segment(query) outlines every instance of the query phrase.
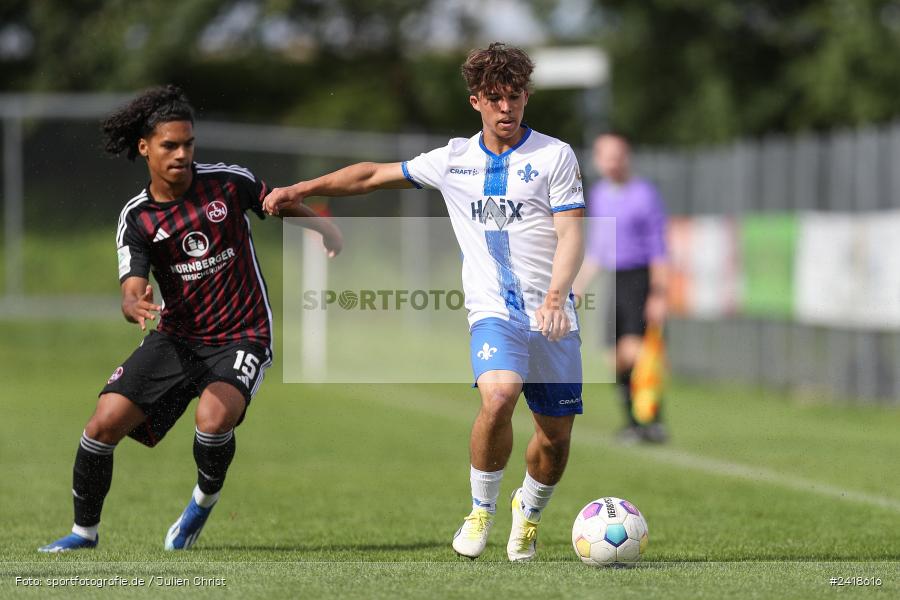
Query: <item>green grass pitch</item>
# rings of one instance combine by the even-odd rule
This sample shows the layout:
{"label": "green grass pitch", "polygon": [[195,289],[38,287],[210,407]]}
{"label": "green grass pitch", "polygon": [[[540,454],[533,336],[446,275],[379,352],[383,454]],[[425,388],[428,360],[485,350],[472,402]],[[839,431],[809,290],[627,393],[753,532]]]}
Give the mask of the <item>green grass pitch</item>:
{"label": "green grass pitch", "polygon": [[[188,416],[152,451],[126,439],[116,452],[113,488],[107,499],[99,550],[60,556],[37,555],[35,548],[66,532],[71,523],[71,464],[82,427],[91,412],[98,387],[141,338],[137,329],[124,323],[34,322],[0,323],[0,406],[0,597],[47,595],[49,583],[67,578],[144,580],[144,587],[58,587],[59,597],[149,596],[158,594],[253,598],[304,597],[379,598],[805,598],[900,597],[900,413],[896,408],[799,404],[772,392],[721,385],[673,384],[667,409],[674,443],[664,448],[620,448],[612,440],[620,419],[612,386],[593,385],[586,388],[586,416],[577,419],[569,468],[546,512],[539,539],[539,560],[527,565],[508,564],[504,553],[510,515],[501,510],[486,554],[475,563],[455,557],[449,540],[468,508],[467,438],[477,407],[476,392],[463,385],[302,386],[282,384],[278,358],[238,433],[238,453],[220,502],[194,550],[177,555],[161,550],[166,529],[181,511],[193,485],[192,424]],[[642,566],[627,570],[597,570],[579,564],[570,544],[571,524],[581,505],[604,494],[629,498],[647,515],[651,540]],[[521,480],[530,419],[523,402],[516,411],[516,445],[501,493],[508,494]],[[881,586],[831,586],[831,577],[880,579]],[[26,587],[17,577],[41,580],[42,588]]]}

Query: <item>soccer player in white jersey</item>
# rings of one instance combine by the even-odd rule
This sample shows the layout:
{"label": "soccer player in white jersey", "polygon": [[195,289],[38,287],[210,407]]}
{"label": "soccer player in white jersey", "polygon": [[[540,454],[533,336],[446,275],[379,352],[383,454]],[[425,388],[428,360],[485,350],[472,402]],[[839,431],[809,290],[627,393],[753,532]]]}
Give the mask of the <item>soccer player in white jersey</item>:
{"label": "soccer player in white jersey", "polygon": [[264,200],[264,209],[273,215],[311,196],[342,196],[364,194],[378,189],[415,187],[441,190],[463,255],[463,282],[471,334],[471,361],[482,404],[470,435],[472,509],[453,538],[453,550],[474,560],[484,551],[497,508],[501,480],[512,449],[512,413],[522,392],[532,413],[535,430],[526,450],[527,473],[511,497],[512,526],[506,552],[511,561],[532,560],[540,517],[565,469],[574,417],[582,412],[582,379],[579,335],[571,287],[583,259],[582,219],[584,210],[581,176],[574,152],[567,144],[532,130],[523,121],[533,64],[525,52],[495,42],[486,49],[471,52],[462,67],[473,109],[480,113],[483,130],[468,139],[451,139],[448,145],[399,164],[360,163],[290,187],[274,189]]}

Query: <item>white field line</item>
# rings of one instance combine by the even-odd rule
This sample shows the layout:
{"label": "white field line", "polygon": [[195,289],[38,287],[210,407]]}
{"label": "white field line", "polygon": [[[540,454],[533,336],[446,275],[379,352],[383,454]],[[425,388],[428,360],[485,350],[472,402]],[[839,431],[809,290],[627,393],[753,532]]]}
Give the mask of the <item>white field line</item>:
{"label": "white field line", "polygon": [[[705,457],[670,447],[622,446],[607,436],[578,423],[572,443],[577,445],[615,449],[637,455],[645,459],[672,466],[717,476],[734,478],[752,482],[761,482],[787,489],[837,499],[865,504],[900,513],[900,499],[834,486],[793,475],[784,474],[764,467]],[[473,421],[479,404],[475,398],[468,407],[432,401],[424,395],[416,404],[399,400],[389,394],[380,394],[371,401],[381,404],[456,421]],[[531,418],[518,407],[514,420],[516,427],[531,427]]]}
{"label": "white field line", "polygon": [[[763,467],[716,459],[709,458],[668,447],[659,448],[637,447],[629,447],[627,450],[651,460],[668,465],[719,476],[725,476],[753,482],[762,482],[796,491],[812,493],[832,498],[868,504],[900,513],[900,500],[888,497],[838,487],[793,475],[788,475]],[[590,438],[577,440],[573,438],[574,443],[609,447],[615,443],[606,439],[594,443]]]}

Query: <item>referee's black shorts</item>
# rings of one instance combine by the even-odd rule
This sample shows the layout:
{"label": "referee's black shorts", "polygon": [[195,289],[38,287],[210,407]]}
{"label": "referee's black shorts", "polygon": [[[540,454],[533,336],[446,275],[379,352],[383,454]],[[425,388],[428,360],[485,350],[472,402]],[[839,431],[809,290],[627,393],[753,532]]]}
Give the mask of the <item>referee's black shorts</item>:
{"label": "referee's black shorts", "polygon": [[620,270],[615,271],[615,297],[608,304],[610,313],[606,322],[614,326],[606,328],[606,341],[608,345],[613,345],[622,337],[628,335],[643,336],[646,330],[645,309],[650,290],[650,278],[648,266],[634,269]]}
{"label": "referee's black shorts", "polygon": [[142,409],[148,418],[128,435],[147,446],[155,446],[182,415],[193,398],[199,396],[206,387],[215,382],[221,381],[231,384],[241,392],[248,406],[263,379],[266,368],[271,365],[271,353],[268,348],[254,342],[239,342],[218,346],[212,346],[180,339],[154,330],[149,333],[128,359],[113,372],[100,394],[115,393],[123,395]]}

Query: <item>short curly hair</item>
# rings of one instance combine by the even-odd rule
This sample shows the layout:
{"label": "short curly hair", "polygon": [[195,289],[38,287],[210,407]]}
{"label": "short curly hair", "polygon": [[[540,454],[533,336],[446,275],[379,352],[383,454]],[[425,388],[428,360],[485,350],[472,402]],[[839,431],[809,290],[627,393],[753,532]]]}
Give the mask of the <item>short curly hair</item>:
{"label": "short curly hair", "polygon": [[105,138],[104,149],[109,153],[117,156],[125,152],[128,159],[134,161],[138,153],[138,143],[140,139],[148,137],[159,123],[177,121],[194,121],[194,111],[183,91],[179,87],[171,85],[150,88],[104,120],[101,127]]}
{"label": "short curly hair", "polygon": [[521,49],[513,47],[507,47],[504,43],[494,42],[486,49],[477,49],[470,52],[461,68],[462,73],[471,94],[478,95],[483,92],[492,92],[508,88],[519,91],[527,91],[531,83],[531,75],[534,69],[534,64],[527,54]]}

